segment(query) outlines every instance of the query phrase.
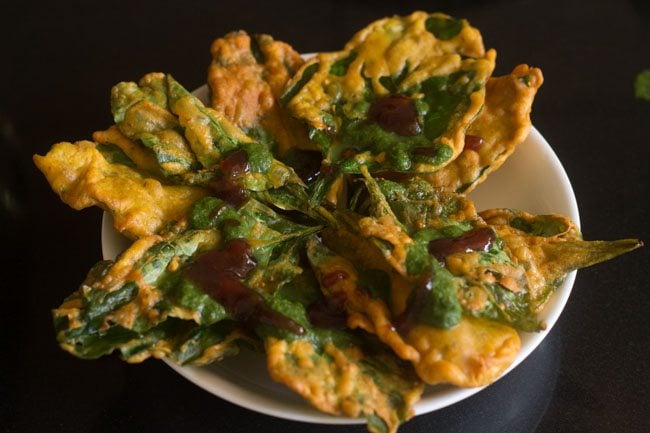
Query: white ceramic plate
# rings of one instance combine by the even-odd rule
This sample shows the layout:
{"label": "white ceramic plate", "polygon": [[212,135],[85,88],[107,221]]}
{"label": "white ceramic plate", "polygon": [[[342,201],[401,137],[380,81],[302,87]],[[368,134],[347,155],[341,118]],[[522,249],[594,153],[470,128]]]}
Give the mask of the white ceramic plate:
{"label": "white ceramic plate", "polygon": [[[579,216],[576,200],[566,172],[545,138],[533,127],[527,139],[499,170],[489,176],[487,180],[470,194],[478,210],[501,207],[515,208],[537,214],[556,213],[566,215],[579,225]],[[266,371],[264,355],[246,351],[239,355],[207,367],[180,367],[168,362],[173,369],[192,382],[215,395],[240,406],[269,415],[297,421],[331,424],[345,424],[366,422],[356,419],[335,417],[318,412],[298,396],[283,386],[272,381]],[[540,316],[547,324],[547,330],[537,333],[521,333],[521,350],[517,358],[504,375],[523,361],[543,340],[557,320],[569,297],[576,273],[572,271],[552,297]],[[427,413],[460,401],[478,392],[483,388],[459,388],[451,386],[426,387],[421,400],[414,407],[417,415]],[[102,229],[103,258],[112,259],[128,245],[128,241],[113,229],[110,215],[105,212]],[[205,86],[194,93],[204,98],[207,93]]]}

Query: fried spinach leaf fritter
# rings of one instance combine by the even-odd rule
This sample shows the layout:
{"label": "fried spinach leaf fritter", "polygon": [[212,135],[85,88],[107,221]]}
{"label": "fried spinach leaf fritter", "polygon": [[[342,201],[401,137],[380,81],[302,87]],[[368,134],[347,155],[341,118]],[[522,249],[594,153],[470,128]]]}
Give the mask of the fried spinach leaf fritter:
{"label": "fried spinach leaf fritter", "polygon": [[[462,150],[466,128],[478,113],[483,103],[486,82],[494,67],[494,52],[484,50],[480,34],[464,20],[456,21],[445,15],[417,12],[407,17],[392,17],[377,21],[357,33],[340,52],[319,54],[305,63],[289,84],[282,100],[293,115],[307,124],[310,137],[330,164],[340,164],[343,171],[358,173],[359,165],[364,164],[372,171],[431,172],[451,162]],[[436,36],[437,23],[448,22],[458,23],[458,32],[445,33],[446,40]]]}
{"label": "fried spinach leaf fritter", "polygon": [[248,136],[218,111],[205,106],[199,99],[188,91],[169,75],[158,73],[150,73],[137,82],[122,82],[112,88],[111,105],[114,119],[122,134],[133,141],[141,143],[153,151],[162,172],[169,182],[192,185],[207,185],[221,175],[230,176],[225,167],[218,166],[226,156],[236,151],[244,151],[246,156],[246,169],[238,181],[246,189],[256,191],[279,187],[287,183],[302,183],[293,170],[274,158],[266,145]]}
{"label": "fried spinach leaf fritter", "polygon": [[216,110],[222,112],[227,119],[255,139],[266,144],[278,155],[283,155],[290,148],[309,148],[310,144],[304,127],[289,115],[279,103],[279,99],[286,84],[304,62],[300,55],[288,44],[275,40],[269,35],[249,35],[243,31],[230,33],[214,41],[210,49],[213,59],[208,71],[208,84],[210,88],[210,106]]}
{"label": "fried spinach leaf fritter", "polygon": [[34,162],[45,175],[53,190],[58,193],[62,200],[74,209],[81,209],[93,206],[98,206],[112,213],[115,229],[132,239],[149,236],[176,225],[183,226],[187,212],[194,202],[207,195],[208,191],[199,187],[180,185],[166,185],[158,179],[129,166],[124,159],[114,160],[100,145],[87,141],[82,141],[74,144],[65,142],[55,144],[45,156],[34,155]]}
{"label": "fried spinach leaf fritter", "polygon": [[524,141],[528,134],[531,126],[530,113],[533,100],[543,81],[541,70],[523,65],[519,65],[508,75],[490,78],[486,85],[485,105],[469,126],[462,152],[448,165],[434,173],[421,176],[436,187],[462,193],[469,193],[479,184],[485,180],[489,174],[499,168],[512,153],[518,145]]}
{"label": "fried spinach leaf fritter", "polygon": [[[325,413],[354,417],[366,417],[370,432],[395,432],[400,423],[413,416],[412,404],[418,400],[423,388],[422,383],[409,364],[401,360],[387,348],[363,333],[354,334],[342,329],[314,325],[309,319],[314,313],[314,308],[322,298],[313,276],[296,280],[275,293],[273,306],[303,326],[305,333],[298,336],[262,327],[258,332],[264,335],[267,357],[267,366],[273,379],[284,384],[308,400],[314,406]],[[305,268],[306,275],[311,272]]]}

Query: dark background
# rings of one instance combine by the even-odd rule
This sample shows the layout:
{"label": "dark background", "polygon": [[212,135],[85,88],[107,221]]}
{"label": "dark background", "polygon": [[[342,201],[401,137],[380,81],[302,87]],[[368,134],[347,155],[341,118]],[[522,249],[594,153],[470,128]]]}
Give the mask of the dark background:
{"label": "dark background", "polygon": [[[486,46],[498,49],[497,74],[505,73],[520,62],[542,67],[546,80],[534,104],[533,121],[561,159],[572,182],[579,204],[583,233],[588,240],[633,237],[649,240],[650,102],[633,98],[633,79],[639,71],[650,68],[650,1],[439,1],[417,2],[359,1],[251,1],[143,2],[89,1],[31,2],[23,0],[0,6],[0,125],[1,129],[0,178],[2,278],[0,304],[1,343],[0,430],[14,432],[363,432],[363,426],[324,426],[291,422],[257,414],[222,401],[187,381],[158,360],[130,366],[113,357],[82,362],[57,348],[49,311],[77,287],[91,265],[100,259],[100,209],[73,211],[60,201],[31,162],[32,153],[44,154],[54,142],[82,140],[110,124],[109,91],[116,82],[136,80],[149,71],[169,72],[189,89],[204,84],[211,40],[235,29],[268,33],[304,52],[338,50],[355,31],[376,18],[421,9],[465,17],[482,31]],[[456,405],[411,420],[399,432],[650,432],[649,255],[648,247],[579,273],[569,303],[550,335],[524,363],[491,387]]]}

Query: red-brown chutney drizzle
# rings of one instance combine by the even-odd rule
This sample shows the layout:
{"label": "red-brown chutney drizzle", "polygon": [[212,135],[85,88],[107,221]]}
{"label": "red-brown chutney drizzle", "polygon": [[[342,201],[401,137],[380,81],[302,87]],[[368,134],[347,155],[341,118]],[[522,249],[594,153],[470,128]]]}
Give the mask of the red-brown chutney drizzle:
{"label": "red-brown chutney drizzle", "polygon": [[323,164],[320,169],[320,174],[327,178],[331,178],[337,171],[338,169],[338,165],[334,164],[324,163]]}
{"label": "red-brown chutney drizzle", "polygon": [[[456,253],[463,253],[475,251],[487,251],[495,239],[494,231],[488,227],[480,227],[469,231],[458,237],[454,238],[446,238],[429,241],[428,251],[438,260],[442,261],[446,256]],[[417,317],[425,301],[426,294],[432,289],[432,280],[433,276],[425,272],[416,283],[405,310],[395,321],[395,328],[400,334],[405,335],[414,327],[417,322]]]}
{"label": "red-brown chutney drizzle", "polygon": [[421,128],[418,119],[418,113],[412,99],[406,96],[397,94],[392,94],[375,100],[371,105],[368,116],[370,120],[374,121],[385,130],[395,133],[402,136],[413,136],[421,132]]}
{"label": "red-brown chutney drizzle", "polygon": [[349,274],[343,270],[335,270],[324,275],[321,279],[321,284],[326,288],[330,288],[335,284],[349,277]]}
{"label": "red-brown chutney drizzle", "polygon": [[418,156],[433,157],[437,155],[438,151],[439,150],[435,147],[420,147],[412,149],[412,153],[414,156]]}
{"label": "red-brown chutney drizzle", "polygon": [[[344,308],[346,299],[346,295],[342,292],[335,292],[330,294],[325,298],[314,302],[307,307],[307,313],[310,321],[313,325],[324,328],[345,329],[347,317]],[[335,270],[323,275],[320,279],[321,284],[326,290],[343,280],[349,277],[349,274],[343,270]]]}
{"label": "red-brown chutney drizzle", "polygon": [[395,328],[399,334],[406,335],[414,327],[417,322],[417,318],[423,305],[424,305],[426,296],[429,291],[432,290],[432,277],[429,275],[423,274],[423,276],[416,282],[406,308],[395,320],[394,323]]}
{"label": "red-brown chutney drizzle", "polygon": [[311,323],[315,326],[323,328],[345,329],[347,322],[347,316],[345,312],[344,306],[346,298],[344,293],[339,292],[331,295],[326,298],[320,299],[310,304],[307,308],[308,317]]}
{"label": "red-brown chutney drizzle", "polygon": [[248,325],[266,324],[285,329],[295,334],[303,334],[304,330],[302,326],[278,312],[270,308],[262,296],[248,287],[241,281],[256,265],[247,242],[242,239],[233,239],[226,243],[223,249],[210,251],[200,255],[196,261],[191,264],[185,272],[187,277],[202,288],[209,296],[222,305],[233,319]]}
{"label": "red-brown chutney drizzle", "polygon": [[237,150],[228,154],[220,161],[219,165],[220,171],[216,179],[209,183],[209,187],[213,190],[216,196],[233,205],[239,206],[247,200],[248,196],[247,190],[241,186],[238,178],[249,172],[250,168],[246,151],[242,150]]}
{"label": "red-brown chutney drizzle", "polygon": [[476,150],[480,148],[483,144],[484,142],[482,138],[478,136],[471,135],[467,135],[465,136],[464,147],[465,149]]}
{"label": "red-brown chutney drizzle", "polygon": [[446,238],[433,240],[428,243],[428,252],[439,260],[443,260],[447,256],[456,253],[465,253],[475,251],[487,251],[492,244],[495,238],[494,231],[488,227],[480,227],[469,231],[458,237],[454,238]]}

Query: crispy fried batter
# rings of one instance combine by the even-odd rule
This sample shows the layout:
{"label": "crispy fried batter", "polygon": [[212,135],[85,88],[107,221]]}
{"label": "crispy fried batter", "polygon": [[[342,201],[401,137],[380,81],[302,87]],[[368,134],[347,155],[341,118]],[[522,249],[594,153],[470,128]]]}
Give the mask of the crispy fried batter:
{"label": "crispy fried batter", "polygon": [[350,261],[368,269],[375,269],[386,273],[390,280],[391,287],[389,303],[391,311],[395,317],[403,312],[406,308],[408,297],[412,291],[408,280],[401,275],[388,263],[380,250],[373,244],[369,242],[365,242],[358,234],[355,234],[348,230],[326,228],[321,233],[324,243],[338,253]]}
{"label": "crispy fried batter", "polygon": [[284,384],[308,400],[314,406],[325,413],[355,417],[378,417],[384,424],[385,429],[373,428],[373,422],[368,425],[371,432],[385,431],[391,433],[395,433],[401,421],[410,418],[413,414],[411,407],[419,398],[423,388],[421,382],[411,373],[401,368],[388,358],[380,359],[374,364],[368,363],[362,350],[355,346],[341,348],[330,342],[326,343],[321,353],[307,340],[300,340],[289,341],[270,338],[266,340],[267,360],[267,367],[273,379]]}
{"label": "crispy fried batter", "polygon": [[456,160],[435,173],[421,176],[436,186],[454,191],[468,193],[485,180],[488,174],[498,169],[519,144],[523,142],[528,134],[531,126],[530,113],[535,94],[543,82],[542,70],[524,65],[519,65],[508,75],[490,78],[487,83],[485,104],[479,115],[470,125],[466,134],[482,138],[483,144],[475,150],[465,147]]}
{"label": "crispy fried batter", "polygon": [[421,359],[415,366],[419,376],[428,384],[449,383],[459,386],[468,387],[485,386],[497,379],[514,360],[520,348],[520,338],[513,328],[490,321],[466,316],[452,329],[442,329],[429,326],[418,325],[408,333],[407,341],[413,345],[421,355]]}
{"label": "crispy fried batter", "polygon": [[97,131],[93,133],[92,137],[94,141],[100,144],[113,144],[120,148],[135,164],[139,169],[156,174],[162,174],[154,153],[149,149],[131,140],[121,132],[117,125],[113,125],[109,128],[102,131]]}
{"label": "crispy fried batter", "polygon": [[96,205],[110,212],[113,216],[115,227],[118,231],[133,239],[154,234],[171,224],[177,224],[183,221],[190,206],[199,199],[206,195],[207,191],[197,187],[164,185],[154,178],[147,178],[126,165],[109,163],[97,149],[96,144],[88,141],[82,141],[74,144],[63,142],[54,145],[45,156],[34,155],[34,162],[46,177],[52,188],[65,203],[77,210]]}
{"label": "crispy fried batter", "polygon": [[507,209],[491,209],[479,213],[496,231],[498,235],[504,242],[510,256],[518,262],[525,264],[525,273],[532,306],[535,311],[539,311],[544,305],[550,295],[568,272],[595,264],[640,247],[642,243],[636,239],[624,239],[612,241],[584,241],[578,227],[567,217],[560,215],[534,215],[526,212]]}
{"label": "crispy fried batter", "polygon": [[[346,300],[345,307],[348,314],[348,327],[353,328],[360,328],[375,335],[386,344],[401,358],[411,362],[422,380],[428,384],[451,383],[455,385],[469,387],[487,385],[497,378],[512,362],[518,353],[520,346],[519,336],[513,328],[486,320],[468,317],[464,317],[458,325],[448,329],[438,328],[427,325],[417,325],[404,337],[395,331],[394,317],[382,300],[370,297],[366,291],[358,286],[358,274],[352,263],[340,256],[332,255],[326,256],[322,255],[314,261],[315,254],[308,249],[312,263],[317,262],[315,269],[321,283],[321,288],[328,297],[343,294]],[[329,286],[323,285],[323,278],[328,275],[338,274],[345,276]],[[317,248],[313,242],[308,248]]]}
{"label": "crispy fried batter", "polygon": [[309,145],[304,129],[294,119],[290,118],[278,102],[285,85],[304,61],[291,46],[283,42],[275,41],[268,35],[256,35],[252,37],[242,30],[228,34],[214,41],[211,48],[213,59],[208,72],[208,82],[211,92],[211,107],[223,112],[230,121],[246,131],[263,130],[252,135],[268,135],[271,140],[276,143],[280,154],[293,147],[304,147]]}
{"label": "crispy fried batter", "polygon": [[[404,341],[402,337],[396,330],[392,322],[392,315],[386,304],[380,299],[370,297],[367,291],[358,286],[358,272],[351,262],[341,256],[335,255],[320,256],[316,249],[325,248],[312,241],[308,245],[308,253],[312,259],[316,274],[321,284],[321,288],[327,297],[343,296],[345,300],[344,307],[348,315],[347,325],[352,329],[360,328],[376,336],[386,344],[401,358],[407,360],[416,361],[420,358],[416,350]],[[330,285],[322,281],[334,273],[339,273],[346,276]]]}
{"label": "crispy fried batter", "polygon": [[[342,51],[319,54],[307,62],[289,83],[285,96],[288,110],[322,135],[317,140],[327,158],[334,162],[342,158],[343,150],[350,149],[358,151],[356,158],[358,164],[374,165],[378,171],[391,170],[410,172],[430,173],[449,163],[462,151],[466,129],[481,109],[485,95],[485,84],[493,70],[496,54],[494,50],[485,51],[480,33],[464,20],[456,21],[459,31],[448,39],[437,38],[429,27],[430,20],[453,21],[446,15],[417,12],[405,17],[390,17],[374,22],[354,35]],[[407,138],[393,135],[381,140],[374,138],[363,141],[367,128],[373,128],[373,122],[367,123],[370,107],[373,102],[392,93],[406,96],[422,106],[429,107],[420,111],[422,130]],[[409,153],[418,146],[440,154],[438,158],[426,158]],[[322,136],[331,136],[331,144]]]}

